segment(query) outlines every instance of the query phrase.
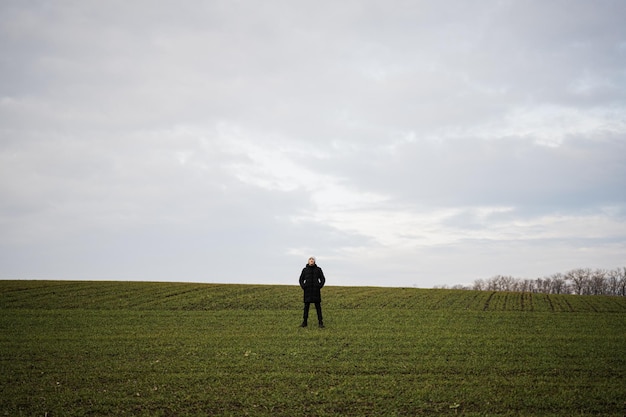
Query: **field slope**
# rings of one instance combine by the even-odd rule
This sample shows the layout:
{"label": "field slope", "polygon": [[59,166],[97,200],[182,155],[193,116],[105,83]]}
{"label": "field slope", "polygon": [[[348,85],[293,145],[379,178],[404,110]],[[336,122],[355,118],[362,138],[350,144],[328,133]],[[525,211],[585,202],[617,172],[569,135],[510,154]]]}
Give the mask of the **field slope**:
{"label": "field slope", "polygon": [[300,328],[301,294],[298,286],[235,285],[168,283],[37,281],[0,281],[0,416],[98,416],[121,415],[148,416],[297,416],[366,415],[389,416],[440,415],[487,416],[626,416],[626,298],[397,288],[328,287],[323,290],[326,328]]}

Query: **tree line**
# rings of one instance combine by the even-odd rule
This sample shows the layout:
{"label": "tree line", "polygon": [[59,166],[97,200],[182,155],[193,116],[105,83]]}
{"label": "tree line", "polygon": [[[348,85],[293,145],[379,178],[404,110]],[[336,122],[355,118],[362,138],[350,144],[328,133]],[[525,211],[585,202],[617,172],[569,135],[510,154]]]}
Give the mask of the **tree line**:
{"label": "tree line", "polygon": [[518,278],[511,276],[499,275],[486,279],[476,279],[471,286],[457,285],[450,288],[455,289],[493,291],[528,292],[554,294],[597,295],[626,296],[626,267],[622,267],[611,270],[584,268],[574,269],[565,273],[556,273],[549,276],[534,279]]}

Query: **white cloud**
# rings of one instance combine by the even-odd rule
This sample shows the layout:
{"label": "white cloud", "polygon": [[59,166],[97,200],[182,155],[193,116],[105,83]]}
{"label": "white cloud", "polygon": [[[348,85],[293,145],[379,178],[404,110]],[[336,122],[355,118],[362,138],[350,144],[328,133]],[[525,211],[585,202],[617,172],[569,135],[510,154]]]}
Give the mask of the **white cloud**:
{"label": "white cloud", "polygon": [[0,277],[216,280],[230,282],[291,282],[305,257],[316,253],[338,283],[421,285],[453,284],[490,273],[548,273],[579,266],[615,267],[625,246],[626,133],[624,75],[624,5],[613,2],[485,2],[478,6],[460,1],[441,2],[283,3],[173,2],[51,3],[37,2],[0,4],[0,254]]}

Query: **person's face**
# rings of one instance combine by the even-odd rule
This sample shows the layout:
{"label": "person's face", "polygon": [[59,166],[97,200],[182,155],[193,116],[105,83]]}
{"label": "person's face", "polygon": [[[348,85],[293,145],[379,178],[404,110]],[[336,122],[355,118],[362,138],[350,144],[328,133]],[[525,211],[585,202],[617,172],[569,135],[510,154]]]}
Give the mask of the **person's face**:
{"label": "person's face", "polygon": [[309,258],[308,260],[308,264],[312,266],[313,265],[315,264],[315,259],[313,258]]}

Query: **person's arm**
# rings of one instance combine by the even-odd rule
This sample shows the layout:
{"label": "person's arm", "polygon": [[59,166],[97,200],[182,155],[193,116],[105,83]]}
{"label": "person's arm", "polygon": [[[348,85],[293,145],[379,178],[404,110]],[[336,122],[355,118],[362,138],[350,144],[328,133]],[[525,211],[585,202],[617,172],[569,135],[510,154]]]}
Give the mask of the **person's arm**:
{"label": "person's arm", "polygon": [[299,280],[299,284],[304,290],[304,269],[301,273]]}
{"label": "person's arm", "polygon": [[325,283],[325,277],[322,269],[320,268],[319,267],[320,273],[320,288],[324,287]]}

